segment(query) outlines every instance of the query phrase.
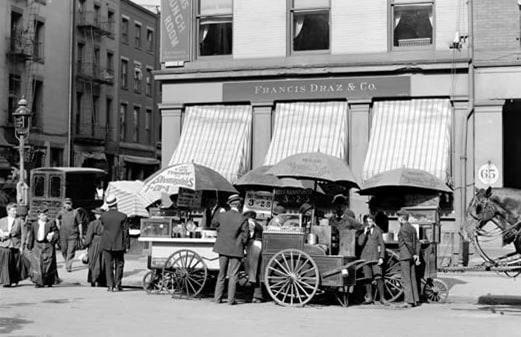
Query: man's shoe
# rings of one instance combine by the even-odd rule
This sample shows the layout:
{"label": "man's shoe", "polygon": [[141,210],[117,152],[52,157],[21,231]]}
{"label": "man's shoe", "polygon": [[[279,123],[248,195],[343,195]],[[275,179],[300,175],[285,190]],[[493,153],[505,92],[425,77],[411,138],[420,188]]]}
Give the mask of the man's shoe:
{"label": "man's shoe", "polygon": [[232,302],[228,302],[228,305],[234,305],[237,303],[234,301],[230,301]]}
{"label": "man's shoe", "polygon": [[411,308],[411,304],[408,303],[404,303],[400,305],[400,308]]}
{"label": "man's shoe", "polygon": [[123,291],[123,290],[122,286],[118,286],[116,287],[115,287],[113,291],[119,292]]}
{"label": "man's shoe", "polygon": [[107,290],[107,292],[112,292],[113,290],[113,288],[112,287],[108,287]]}
{"label": "man's shoe", "polygon": [[42,288],[43,286],[39,284],[35,284],[35,288]]}
{"label": "man's shoe", "polygon": [[252,301],[252,303],[262,303],[262,300],[257,298],[253,298]]}

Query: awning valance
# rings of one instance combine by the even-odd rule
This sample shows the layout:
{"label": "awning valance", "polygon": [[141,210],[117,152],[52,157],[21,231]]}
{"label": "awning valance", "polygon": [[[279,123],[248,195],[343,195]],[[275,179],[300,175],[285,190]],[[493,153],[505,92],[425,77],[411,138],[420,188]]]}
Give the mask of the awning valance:
{"label": "awning valance", "polygon": [[251,146],[252,110],[250,105],[207,105],[187,107],[184,119],[181,137],[178,145],[169,163],[170,165],[193,162],[200,165],[206,166],[216,171],[232,182],[248,170],[250,165]]}
{"label": "awning valance", "polygon": [[310,102],[280,103],[276,105],[274,130],[272,140],[264,162],[265,165],[272,165],[293,154],[309,152],[319,152],[342,158],[346,158],[346,153],[348,133],[347,122],[348,107],[347,102],[333,101],[328,102]]}
{"label": "awning valance", "polygon": [[159,160],[155,158],[145,157],[126,155],[121,155],[120,157],[126,162],[128,163],[144,165],[158,165],[160,164]]}
{"label": "awning valance", "polygon": [[431,173],[446,183],[450,177],[450,156],[452,108],[449,99],[412,99],[410,100],[386,101],[375,102],[373,108],[373,114],[369,145],[363,168],[363,179],[365,180],[379,173],[398,168],[406,168],[421,169]]}

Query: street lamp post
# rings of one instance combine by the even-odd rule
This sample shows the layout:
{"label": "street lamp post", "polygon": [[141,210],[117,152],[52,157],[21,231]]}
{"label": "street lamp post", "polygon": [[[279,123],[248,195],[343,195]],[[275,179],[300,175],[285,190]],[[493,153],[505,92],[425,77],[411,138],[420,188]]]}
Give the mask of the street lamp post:
{"label": "street lamp post", "polygon": [[28,209],[28,186],[25,181],[25,170],[24,166],[25,152],[25,139],[29,136],[31,112],[29,108],[27,108],[27,101],[23,98],[18,101],[18,106],[13,115],[15,130],[15,135],[19,142],[19,167],[20,169],[19,180],[17,184],[17,194],[18,214],[22,216],[26,216]]}

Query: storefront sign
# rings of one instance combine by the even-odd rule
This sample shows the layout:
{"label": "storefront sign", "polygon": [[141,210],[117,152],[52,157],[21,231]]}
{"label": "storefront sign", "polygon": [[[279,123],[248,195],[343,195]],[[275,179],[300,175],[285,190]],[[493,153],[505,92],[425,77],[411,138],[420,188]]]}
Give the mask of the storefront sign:
{"label": "storefront sign", "polygon": [[178,196],[177,201],[177,206],[179,207],[183,207],[193,209],[201,209],[202,191],[195,191],[188,189],[187,189],[180,187]]}
{"label": "storefront sign", "polygon": [[478,170],[478,178],[483,185],[489,186],[493,185],[498,181],[499,177],[499,171],[497,167],[493,164],[489,162],[489,163],[482,165]]}
{"label": "storefront sign", "polygon": [[273,196],[271,192],[257,191],[247,191],[245,197],[243,211],[249,211],[247,210],[255,211],[258,219],[263,219],[267,218],[271,215],[272,201]]}
{"label": "storefront sign", "polygon": [[406,76],[396,76],[392,77],[375,77],[341,78],[265,81],[223,83],[223,101],[249,100],[253,102],[257,102],[279,100],[339,98],[356,99],[368,99],[374,97],[381,97],[410,96],[410,77]]}
{"label": "storefront sign", "polygon": [[176,62],[189,60],[190,52],[190,46],[189,31],[192,24],[191,7],[191,0],[161,0],[161,27],[160,62]]}

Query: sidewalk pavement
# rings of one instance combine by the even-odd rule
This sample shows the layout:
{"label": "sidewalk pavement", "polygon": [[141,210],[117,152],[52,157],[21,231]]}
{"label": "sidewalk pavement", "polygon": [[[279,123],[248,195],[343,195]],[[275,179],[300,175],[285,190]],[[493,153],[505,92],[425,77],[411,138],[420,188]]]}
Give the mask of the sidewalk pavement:
{"label": "sidewalk pavement", "polygon": [[[437,277],[446,283],[449,288],[449,296],[447,301],[452,303],[495,304],[521,305],[521,274],[518,279],[514,278],[510,278],[501,273],[497,273],[490,271],[468,271],[464,272],[454,272],[438,273]],[[123,283],[123,287],[141,288],[143,276],[148,272],[147,265],[147,256],[135,254],[125,254],[125,261]],[[88,267],[80,261],[80,256],[84,251],[78,251],[74,260],[72,272],[66,272],[61,254],[58,250],[57,254],[58,270],[60,276],[63,280],[64,284],[69,284],[85,286],[91,286],[87,281]]]}

